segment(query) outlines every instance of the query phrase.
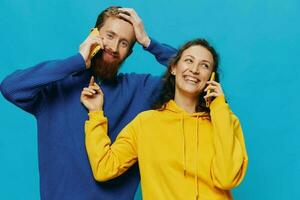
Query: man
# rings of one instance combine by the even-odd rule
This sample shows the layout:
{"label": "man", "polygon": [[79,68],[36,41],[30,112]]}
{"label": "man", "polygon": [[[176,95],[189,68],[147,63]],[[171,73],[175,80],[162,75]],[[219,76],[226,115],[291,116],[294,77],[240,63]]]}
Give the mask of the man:
{"label": "man", "polygon": [[[142,22],[133,9],[111,7],[99,14],[95,27],[99,30],[99,36],[91,35],[81,44],[79,53],[66,59],[43,62],[33,67],[23,70],[19,70],[8,76],[1,84],[1,92],[5,98],[22,109],[34,115],[37,119],[38,133],[38,151],[40,179],[40,191],[42,200],[71,200],[129,200],[133,199],[139,180],[138,167],[134,166],[125,174],[118,179],[104,183],[97,183],[93,178],[89,163],[87,158],[84,141],[84,123],[87,118],[87,112],[80,102],[80,96],[82,88],[88,86],[92,76],[100,84],[105,95],[105,103],[104,108],[106,115],[109,119],[109,127],[110,137],[113,142],[119,131],[140,112],[149,109],[158,90],[160,78],[148,75],[126,74],[116,74],[122,63],[131,53],[135,41],[141,44],[146,50],[155,55],[158,61],[165,65],[170,57],[177,51],[166,45],[161,44],[149,38],[144,30]],[[95,46],[100,46],[101,50],[91,59],[91,52]]]}

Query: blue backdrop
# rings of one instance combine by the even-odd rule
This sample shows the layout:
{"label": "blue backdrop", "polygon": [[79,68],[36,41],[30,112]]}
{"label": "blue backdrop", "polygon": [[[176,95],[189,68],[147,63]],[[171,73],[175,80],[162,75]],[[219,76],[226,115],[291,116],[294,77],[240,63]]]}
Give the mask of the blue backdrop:
{"label": "blue backdrop", "polygon": [[[138,0],[124,1],[100,1],[93,0],[85,1],[63,0],[1,0],[0,5],[0,56],[0,80],[13,71],[20,68],[25,68],[44,60],[66,57],[76,53],[80,44],[84,40],[90,29],[94,25],[98,12],[111,5],[118,5],[135,8],[143,20],[147,31],[154,38],[177,47],[187,40],[197,37],[204,37],[211,41],[221,55],[221,83],[232,109],[239,117],[243,126],[249,157],[249,166],[247,174],[243,182],[234,192],[235,199],[246,200],[259,200],[300,199],[299,185],[300,173],[300,144],[300,129],[297,123],[300,109],[298,105],[300,88],[297,80],[300,76],[300,67],[298,59],[300,50],[300,27],[299,23],[300,15],[300,0],[229,0],[225,1],[197,0],[182,1],[156,0],[142,1]],[[9,103],[0,94],[0,164],[0,199],[21,200],[39,200],[39,183],[37,159],[37,142],[36,121],[32,116],[22,111]],[[136,46],[133,54],[123,66],[122,71],[148,72],[158,75],[162,73],[164,68],[156,62],[150,54],[144,52],[140,46]],[[140,191],[135,197],[140,200]]]}

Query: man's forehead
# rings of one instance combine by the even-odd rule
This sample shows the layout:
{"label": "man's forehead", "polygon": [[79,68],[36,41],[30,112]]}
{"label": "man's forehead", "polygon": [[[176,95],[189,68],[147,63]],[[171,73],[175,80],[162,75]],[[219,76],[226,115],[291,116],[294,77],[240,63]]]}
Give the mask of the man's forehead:
{"label": "man's forehead", "polygon": [[104,23],[102,28],[106,31],[112,32],[120,37],[125,38],[129,40],[130,40],[135,36],[134,31],[133,25],[128,22],[122,19],[115,17],[109,17]]}

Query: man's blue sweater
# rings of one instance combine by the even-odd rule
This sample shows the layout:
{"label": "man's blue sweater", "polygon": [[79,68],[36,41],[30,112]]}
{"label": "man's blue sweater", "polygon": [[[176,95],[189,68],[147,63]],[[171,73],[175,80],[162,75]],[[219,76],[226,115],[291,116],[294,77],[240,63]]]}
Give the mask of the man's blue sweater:
{"label": "man's blue sweater", "polygon": [[[91,76],[91,70],[86,70],[84,58],[79,54],[62,60],[47,61],[25,70],[18,70],[4,79],[0,88],[3,95],[6,99],[36,117],[38,132],[38,151],[40,182],[40,194],[42,200],[133,200],[140,178],[137,165],[135,165],[124,174],[116,179],[103,183],[99,183],[94,180],[85,149],[84,123],[88,116],[85,108],[80,102],[80,95],[83,87],[87,87]],[[143,75],[132,73],[128,74],[119,74],[114,82],[102,82],[101,87],[104,93],[104,111],[109,120],[109,136],[113,142],[121,129],[139,113],[150,108],[161,84],[161,77],[155,77],[148,74]],[[166,65],[170,57],[177,52],[171,47],[152,40],[147,50],[154,55],[161,64]]]}

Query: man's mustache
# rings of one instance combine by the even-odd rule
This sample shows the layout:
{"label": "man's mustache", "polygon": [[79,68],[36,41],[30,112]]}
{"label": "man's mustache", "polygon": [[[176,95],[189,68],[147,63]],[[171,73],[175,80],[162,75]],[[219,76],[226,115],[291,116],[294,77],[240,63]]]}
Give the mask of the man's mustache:
{"label": "man's mustache", "polygon": [[120,56],[119,52],[115,52],[111,51],[108,49],[102,49],[100,52],[100,54],[103,54],[103,52],[111,55],[115,58],[120,58]]}

